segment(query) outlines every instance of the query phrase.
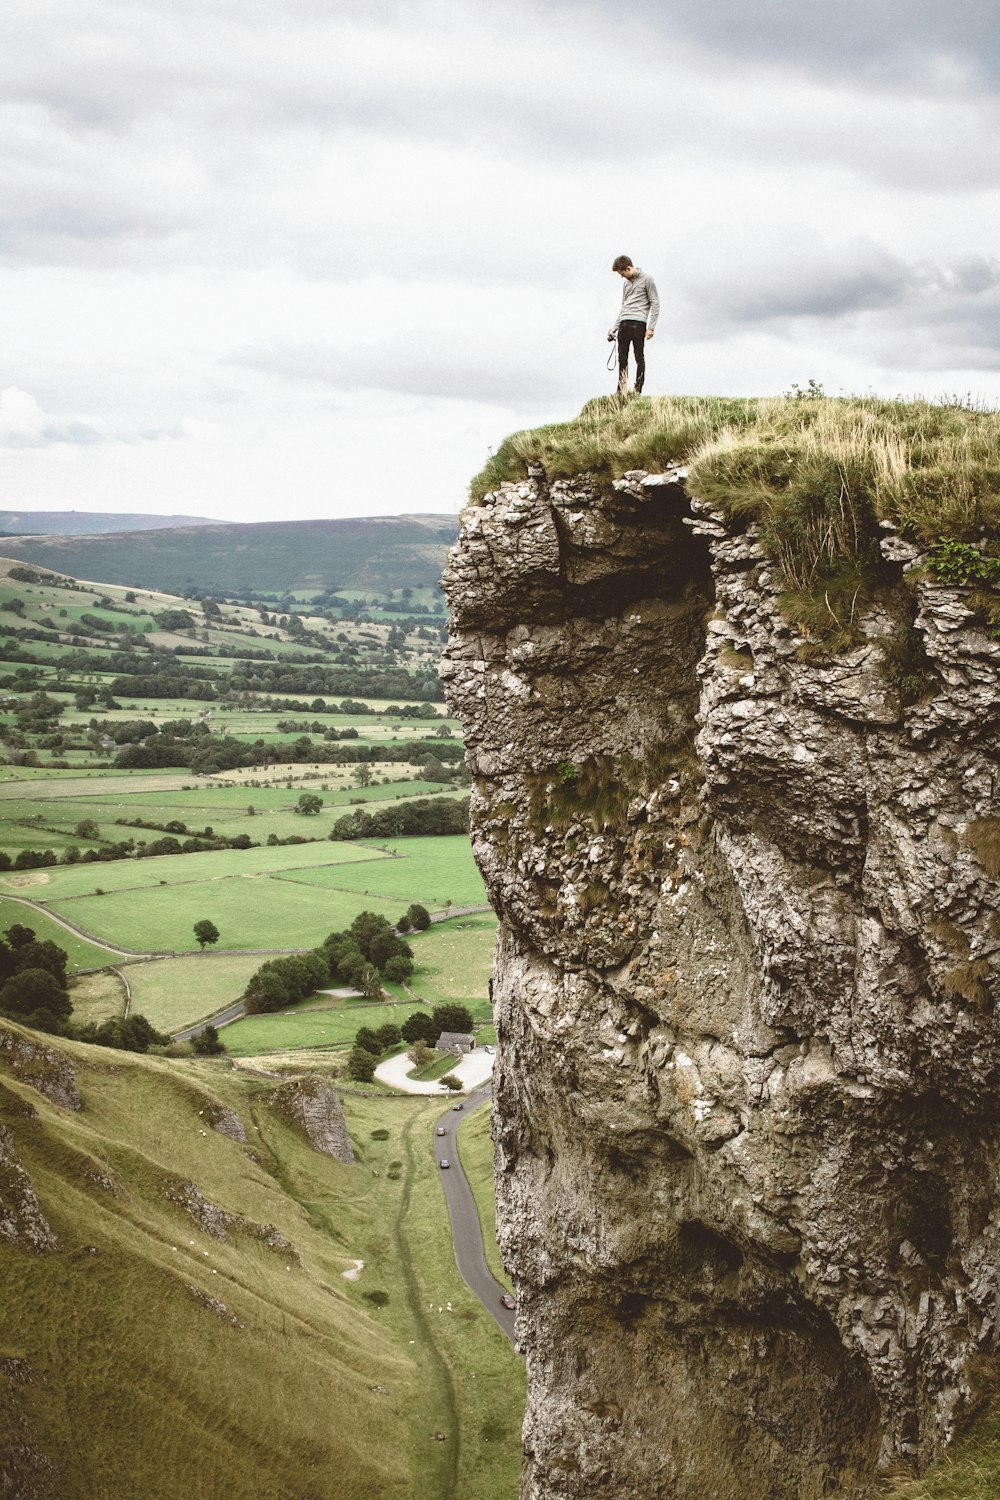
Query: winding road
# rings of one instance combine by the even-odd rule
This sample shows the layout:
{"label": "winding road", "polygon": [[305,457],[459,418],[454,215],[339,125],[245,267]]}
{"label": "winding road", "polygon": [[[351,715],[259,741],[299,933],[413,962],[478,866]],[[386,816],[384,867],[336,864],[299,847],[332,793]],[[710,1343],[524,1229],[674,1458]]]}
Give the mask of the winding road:
{"label": "winding road", "polygon": [[[461,1162],[458,1147],[458,1133],[469,1112],[490,1098],[490,1084],[468,1094],[460,1112],[453,1105],[437,1120],[433,1140],[437,1162],[446,1157],[451,1163],[450,1169],[438,1170],[450,1216],[456,1264],[462,1279],[515,1347],[515,1312],[503,1306],[500,1299],[507,1291],[492,1275],[486,1260],[478,1210]],[[437,1125],[443,1127],[446,1133],[443,1137],[436,1134]]]}

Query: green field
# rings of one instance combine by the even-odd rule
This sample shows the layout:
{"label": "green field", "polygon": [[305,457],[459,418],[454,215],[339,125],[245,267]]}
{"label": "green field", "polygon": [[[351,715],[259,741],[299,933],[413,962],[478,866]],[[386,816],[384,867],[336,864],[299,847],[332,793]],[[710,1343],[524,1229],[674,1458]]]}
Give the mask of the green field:
{"label": "green field", "polygon": [[362,909],[373,909],[393,921],[399,914],[399,903],[374,896],[297,886],[266,875],[255,877],[251,874],[187,883],[140,888],[49,903],[55,909],[101,939],[113,940],[136,952],[184,952],[197,950],[192,924],[206,918],[213,921],[220,931],[220,948],[264,950],[303,949],[317,945],[331,931],[346,928]]}
{"label": "green field", "polygon": [[173,1033],[239,999],[251,974],[261,965],[261,955],[226,955],[207,952],[194,955],[129,965],[124,970],[132,991],[134,1011],[143,1014],[160,1031]]}
{"label": "green field", "polygon": [[[329,837],[334,822],[350,810],[349,803],[393,803],[417,796],[461,795],[435,783],[396,783],[360,790],[350,787],[309,786],[254,788],[238,788],[204,785],[188,791],[111,794],[95,792],[87,797],[54,797],[47,790],[40,810],[38,797],[5,796],[0,804],[3,815],[0,825],[0,847],[13,854],[22,847],[61,850],[70,846],[100,848],[104,843],[128,840],[150,842],[164,835],[157,830],[132,827],[120,820],[142,820],[163,825],[173,821],[183,821],[192,835],[201,833],[206,826],[229,838],[245,834],[256,844],[265,845],[269,835],[320,840]],[[306,788],[324,801],[321,812],[305,816],[294,811],[300,792]],[[84,818],[98,823],[100,839],[78,837],[73,831]]]}
{"label": "green field", "polygon": [[226,1026],[220,1033],[229,1052],[235,1056],[254,1056],[296,1051],[302,1049],[345,1049],[350,1047],[359,1028],[367,1025],[375,1029],[390,1022],[400,1026],[413,1011],[427,1008],[410,1003],[378,1005],[293,1008],[279,1013],[250,1016]]}
{"label": "green field", "polygon": [[98,967],[115,962],[119,955],[106,948],[90,942],[69,931],[41,910],[0,896],[0,931],[4,931],[15,923],[33,929],[39,941],[52,941],[68,953],[68,972]]}
{"label": "green field", "polygon": [[125,982],[117,971],[103,970],[96,973],[81,975],[70,982],[70,997],[73,1009],[72,1024],[77,1025],[91,1022],[98,1023],[110,1018],[124,1014],[127,997]]}
{"label": "green field", "polygon": [[377,879],[367,870],[345,867],[341,869],[287,870],[280,878],[306,885],[357,891],[371,891],[407,904],[415,899],[430,908],[438,909],[450,903],[456,906],[486,905],[487,900],[482,880],[473,858],[468,838],[463,835],[440,837],[414,837],[379,840],[376,847],[399,857],[379,867]]}
{"label": "green field", "polygon": [[48,903],[92,895],[99,885],[106,893],[167,885],[171,887],[211,883],[231,877],[267,875],[286,869],[295,870],[341,863],[366,863],[385,859],[383,851],[362,844],[324,840],[302,845],[235,850],[210,851],[196,854],[151,857],[143,860],[117,860],[104,863],[0,874],[0,891],[30,895],[30,899]]}
{"label": "green field", "polygon": [[[492,972],[497,922],[492,912],[461,917],[433,925],[426,932],[408,935],[416,966],[408,987],[433,1006],[453,1001],[477,1003],[487,996],[489,979]],[[396,993],[399,987],[389,986]]]}

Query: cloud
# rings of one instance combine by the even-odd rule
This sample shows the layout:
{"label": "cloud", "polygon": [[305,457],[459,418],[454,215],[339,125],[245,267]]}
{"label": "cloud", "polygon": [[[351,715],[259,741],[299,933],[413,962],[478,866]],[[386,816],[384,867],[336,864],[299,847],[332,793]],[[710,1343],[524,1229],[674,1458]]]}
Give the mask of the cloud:
{"label": "cloud", "polygon": [[153,442],[185,435],[183,423],[168,429],[152,427],[130,432],[109,430],[105,424],[75,417],[58,418],[46,413],[32,394],[13,386],[0,389],[0,449],[9,450],[43,448],[58,445],[85,447],[108,443]]}
{"label": "cloud", "polygon": [[981,377],[997,396],[1000,136],[994,8],[964,0],[763,0],[754,8],[739,0],[513,0],[500,10],[465,0],[275,0],[265,7],[204,0],[197,19],[170,0],[8,0],[0,65],[0,300],[5,310],[0,439],[20,503],[57,504],[71,462],[74,496],[159,496],[166,509],[272,508],[291,492],[300,513],[374,505],[365,467],[378,452],[381,505],[438,504],[505,428],[566,415],[614,382],[603,366],[620,291],[609,262],[624,249],[658,277],[664,316],[650,355],[651,390],[769,390],[815,374],[827,383],[951,386]]}

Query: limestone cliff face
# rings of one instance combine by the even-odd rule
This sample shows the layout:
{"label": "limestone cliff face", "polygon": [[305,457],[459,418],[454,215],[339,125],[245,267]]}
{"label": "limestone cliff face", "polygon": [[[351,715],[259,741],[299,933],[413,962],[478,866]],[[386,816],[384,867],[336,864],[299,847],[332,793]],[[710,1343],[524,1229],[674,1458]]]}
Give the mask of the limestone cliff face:
{"label": "limestone cliff face", "polygon": [[[684,472],[630,476],[600,491],[585,479],[550,484],[539,471],[469,509],[445,579],[455,621],[444,672],[470,748],[474,848],[501,921],[494,991],[499,1036],[495,1137],[502,1248],[519,1290],[519,1331],[529,1370],[524,1500],[605,1496],[799,1500],[859,1493],[887,1461],[929,1462],[972,1408],[1000,1338],[1000,1056],[997,1021],[1000,647],[979,630],[959,591],[901,582],[910,549],[887,533],[885,599],[864,623],[870,643],[840,658],[816,657],[779,613],[776,578],[751,528],[738,535],[684,491]],[[902,625],[918,631],[927,654],[927,694],[907,708],[885,682],[878,641]]]}

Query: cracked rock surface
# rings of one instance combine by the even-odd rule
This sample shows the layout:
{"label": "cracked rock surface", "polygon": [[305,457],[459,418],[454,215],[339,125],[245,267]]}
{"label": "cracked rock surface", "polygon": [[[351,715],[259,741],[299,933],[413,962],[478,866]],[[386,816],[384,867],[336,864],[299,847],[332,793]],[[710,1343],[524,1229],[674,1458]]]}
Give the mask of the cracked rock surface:
{"label": "cracked rock surface", "polygon": [[[451,706],[463,720],[472,775],[472,844],[501,922],[493,992],[498,1031],[494,1124],[501,1247],[518,1287],[518,1333],[529,1367],[522,1500],[568,1500],[593,1496],[798,1500],[864,1493],[874,1472],[894,1461],[925,1467],[974,1410],[1000,1340],[1000,1049],[998,1045],[1000,645],[982,632],[963,592],[903,577],[918,559],[898,536],[884,537],[885,586],[857,649],[829,658],[797,636],[778,608],[779,581],[751,526],[738,532],[683,490],[684,473],[634,474],[601,489],[585,477],[549,484],[537,471],[469,508],[445,578],[454,627],[443,668]],[[926,655],[925,692],[905,706],[882,672],[882,643],[902,627],[918,635]]]}

